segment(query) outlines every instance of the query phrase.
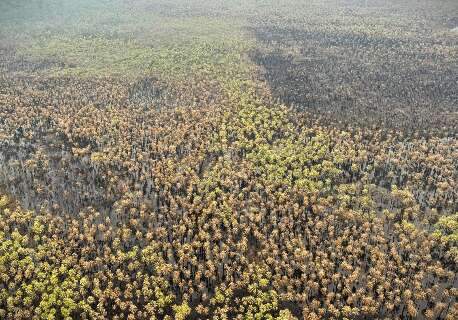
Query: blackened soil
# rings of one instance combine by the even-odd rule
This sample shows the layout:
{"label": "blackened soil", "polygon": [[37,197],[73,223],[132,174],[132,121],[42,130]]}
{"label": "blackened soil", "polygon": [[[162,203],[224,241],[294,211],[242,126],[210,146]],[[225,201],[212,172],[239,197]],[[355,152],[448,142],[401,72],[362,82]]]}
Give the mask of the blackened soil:
{"label": "blackened soil", "polygon": [[346,124],[379,125],[394,127],[402,127],[427,134],[432,127],[448,127],[451,133],[456,132],[457,117],[452,115],[458,111],[458,81],[457,64],[450,61],[447,55],[430,49],[440,45],[431,39],[399,38],[319,31],[290,28],[286,26],[264,25],[253,30],[261,48],[252,53],[252,58],[264,71],[263,77],[268,83],[275,98],[284,103]]}

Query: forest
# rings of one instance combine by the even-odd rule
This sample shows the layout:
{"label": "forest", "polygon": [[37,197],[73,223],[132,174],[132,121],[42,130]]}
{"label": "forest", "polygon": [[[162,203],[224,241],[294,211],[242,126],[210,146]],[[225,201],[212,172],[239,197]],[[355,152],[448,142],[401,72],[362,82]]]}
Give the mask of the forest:
{"label": "forest", "polygon": [[123,319],[131,320],[273,320],[458,319],[458,0],[1,0],[0,5],[0,320]]}

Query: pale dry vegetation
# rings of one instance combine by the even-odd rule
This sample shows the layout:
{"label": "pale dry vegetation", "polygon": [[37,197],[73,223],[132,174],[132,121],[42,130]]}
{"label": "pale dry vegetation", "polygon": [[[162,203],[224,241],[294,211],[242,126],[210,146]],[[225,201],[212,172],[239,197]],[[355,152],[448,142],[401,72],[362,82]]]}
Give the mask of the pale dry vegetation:
{"label": "pale dry vegetation", "polygon": [[[87,0],[58,4],[52,0],[34,1],[5,8],[0,28],[0,151],[0,319],[457,319],[458,206],[457,73],[456,4],[452,1],[366,1],[286,1],[167,1],[107,1],[96,4]],[[69,20],[50,20],[49,15],[60,13]]]}

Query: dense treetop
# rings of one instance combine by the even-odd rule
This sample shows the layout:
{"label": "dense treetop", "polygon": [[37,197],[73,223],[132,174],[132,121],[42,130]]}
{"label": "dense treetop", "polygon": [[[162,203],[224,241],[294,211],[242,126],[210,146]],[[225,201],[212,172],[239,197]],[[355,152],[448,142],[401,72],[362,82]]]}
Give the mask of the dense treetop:
{"label": "dense treetop", "polygon": [[144,1],[35,0],[0,3],[0,319],[454,319],[458,318],[457,289],[458,236],[457,39],[452,30],[457,26],[455,1],[312,1]]}

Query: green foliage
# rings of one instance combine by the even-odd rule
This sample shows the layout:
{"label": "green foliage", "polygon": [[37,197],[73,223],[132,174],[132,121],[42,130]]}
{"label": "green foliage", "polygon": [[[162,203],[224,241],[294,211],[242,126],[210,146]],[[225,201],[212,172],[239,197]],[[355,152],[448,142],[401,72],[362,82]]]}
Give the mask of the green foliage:
{"label": "green foliage", "polygon": [[435,231],[433,232],[433,236],[446,246],[448,254],[456,263],[458,260],[458,213],[447,216],[440,217],[438,222],[435,225]]}
{"label": "green foliage", "polygon": [[[39,305],[35,311],[37,316],[41,319],[55,319],[59,314],[66,319],[71,318],[72,313],[79,308],[76,302],[79,296],[79,283],[81,279],[81,275],[79,271],[68,266],[69,261],[57,261],[51,264],[44,259],[58,247],[62,250],[61,243],[55,242],[48,240],[43,245],[33,248],[32,243],[27,236],[23,236],[19,232],[13,231],[9,240],[2,241],[0,248],[0,272],[6,276],[7,271],[14,267],[19,268],[23,273],[25,277],[30,279],[29,281],[15,284],[12,288],[13,282],[9,282],[9,288],[12,292],[7,301],[10,311],[20,307],[22,305],[29,306],[34,299],[40,299]],[[41,233],[44,229],[36,219],[33,223],[33,228]],[[8,281],[7,277],[3,277],[0,283]]]}
{"label": "green foliage", "polygon": [[173,309],[175,313],[175,320],[185,320],[190,313],[191,313],[191,309],[188,305],[187,303],[184,303],[180,305],[175,305],[174,304]]}
{"label": "green foliage", "polygon": [[[104,1],[93,1],[83,0],[73,1],[37,0],[32,2],[15,4],[2,2],[3,9],[0,14],[2,30],[0,37],[7,39],[21,37],[22,43],[18,51],[21,58],[38,63],[55,62],[51,67],[37,72],[45,75],[90,77],[95,76],[125,76],[133,78],[143,75],[153,75],[173,81],[183,80],[189,77],[212,75],[223,82],[231,78],[238,78],[247,68],[246,62],[242,58],[253,46],[241,32],[241,19],[224,20],[208,17],[193,16],[187,17],[176,17],[162,14],[148,8],[148,4],[138,3],[135,16],[129,13],[132,9],[120,0]],[[156,4],[160,7],[167,7],[167,4]],[[18,25],[22,31],[17,35]]]}
{"label": "green foliage", "polygon": [[5,195],[4,195],[0,197],[0,210],[1,210],[7,207],[9,203],[9,200],[7,196]]}
{"label": "green foliage", "polygon": [[228,317],[228,310],[233,310],[231,315],[238,319],[253,320],[296,320],[288,309],[280,310],[278,305],[280,299],[278,294],[272,287],[271,281],[273,276],[263,268],[259,266],[252,266],[252,269],[244,275],[249,280],[247,284],[243,289],[244,293],[242,297],[236,297],[231,289],[227,289],[217,288],[214,297],[210,300],[210,305],[216,309],[215,313],[220,315],[223,319]]}
{"label": "green foliage", "polygon": [[231,38],[222,40],[218,39],[208,39],[203,38],[176,44],[164,46],[152,51],[152,55],[148,67],[150,71],[163,77],[177,80],[184,79],[198,75],[219,79],[222,81],[233,78],[240,78],[244,73],[247,68],[246,62],[242,60],[242,54],[248,51],[249,47],[246,42],[242,39]]}
{"label": "green foliage", "polygon": [[23,50],[22,53],[35,59],[51,59],[64,62],[64,68],[57,68],[51,71],[56,75],[77,75],[82,76],[105,75],[112,75],[141,74],[147,72],[147,66],[152,56],[152,50],[139,44],[134,41],[127,41],[119,39],[92,38],[72,37],[55,37],[48,39],[44,39]]}
{"label": "green foliage", "polygon": [[458,213],[452,214],[454,215],[440,217],[438,222],[435,225],[436,230],[434,234],[440,237],[443,241],[458,244]]}

